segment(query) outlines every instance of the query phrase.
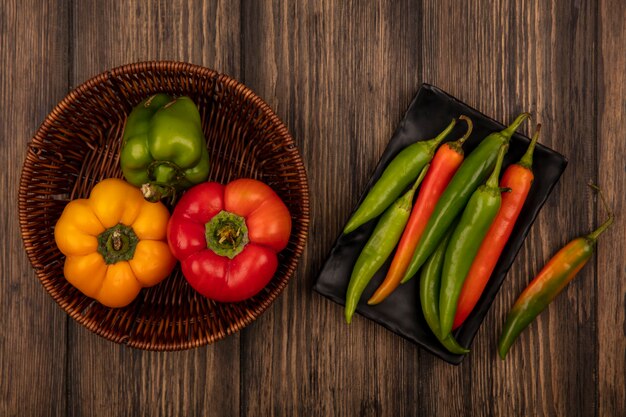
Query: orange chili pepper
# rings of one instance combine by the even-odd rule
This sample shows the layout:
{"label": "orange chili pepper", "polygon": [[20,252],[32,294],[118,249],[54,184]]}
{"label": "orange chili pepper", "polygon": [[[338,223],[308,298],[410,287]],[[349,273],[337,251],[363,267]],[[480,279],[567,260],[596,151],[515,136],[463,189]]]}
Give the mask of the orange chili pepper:
{"label": "orange chili pepper", "polygon": [[511,234],[515,224],[524,204],[534,179],[532,168],[534,149],[538,139],[541,128],[539,123],[530,144],[526,152],[519,162],[508,167],[500,182],[500,188],[510,188],[510,192],[503,193],[501,207],[482,244],[464,282],[458,302],[454,321],[453,329],[457,329],[467,318],[478,302],[504,248]]}
{"label": "orange chili pepper", "polygon": [[380,303],[398,287],[408,267],[423,231],[432,213],[439,198],[454,174],[461,164],[464,158],[462,146],[465,141],[471,134],[473,127],[472,121],[466,116],[460,116],[459,120],[464,120],[468,126],[466,133],[457,141],[443,144],[437,151],[432,161],[405,229],[402,236],[388,272],[384,280],[369,300],[368,304],[372,305]]}
{"label": "orange chili pepper", "polygon": [[504,359],[511,346],[523,330],[542,312],[579,272],[590,259],[595,249],[598,237],[611,226],[614,216],[600,189],[594,185],[588,184],[597,191],[608,214],[608,219],[600,226],[588,235],[577,238],[571,241],[556,253],[547,263],[539,273],[524,290],[514,304],[507,317],[498,345],[499,356]]}

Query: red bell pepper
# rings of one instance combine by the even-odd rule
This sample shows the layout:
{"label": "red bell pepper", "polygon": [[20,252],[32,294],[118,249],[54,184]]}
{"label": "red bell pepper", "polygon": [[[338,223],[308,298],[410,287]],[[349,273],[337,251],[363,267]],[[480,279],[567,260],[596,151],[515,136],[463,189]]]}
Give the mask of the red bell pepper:
{"label": "red bell pepper", "polygon": [[291,230],[291,219],[289,211],[278,195],[267,184],[251,179],[240,179],[231,182],[225,186],[214,182],[202,183],[188,190],[176,206],[169,222],[167,234],[168,242],[174,256],[181,261],[183,275],[193,288],[206,297],[222,302],[237,302],[252,297],[264,288],[272,278],[278,266],[277,254],[287,246]]}

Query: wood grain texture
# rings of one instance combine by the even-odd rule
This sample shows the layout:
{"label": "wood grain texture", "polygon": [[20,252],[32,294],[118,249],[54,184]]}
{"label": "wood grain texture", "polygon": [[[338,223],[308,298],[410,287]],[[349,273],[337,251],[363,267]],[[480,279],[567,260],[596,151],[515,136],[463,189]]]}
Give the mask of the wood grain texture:
{"label": "wood grain texture", "polygon": [[[626,415],[626,277],[625,168],[626,146],[621,134],[626,105],[625,6],[621,0],[534,1],[370,0],[364,2],[265,0],[48,1],[42,6],[13,0],[0,4],[0,95],[6,104],[0,111],[2,186],[6,196],[0,219],[6,242],[2,249],[0,361],[0,415],[130,415],[449,416],[456,415],[603,416]],[[184,352],[154,353],[134,350],[102,340],[67,318],[42,289],[28,263],[19,235],[16,202],[20,166],[28,140],[44,117],[69,89],[103,70],[126,63],[152,59],[184,60],[216,69],[240,79],[266,100],[289,127],[303,156],[310,181],[312,220],[308,245],[295,277],[270,309],[244,331],[214,345]],[[541,142],[567,156],[571,163],[538,218],[474,342],[470,356],[458,367],[452,367],[360,316],[346,327],[341,307],[310,291],[317,273],[411,99],[422,81],[432,83],[504,123],[526,109],[543,125]],[[504,362],[497,358],[496,345],[506,313],[524,286],[558,248],[574,237],[587,232],[604,218],[604,210],[585,185],[590,178],[602,185],[618,217],[614,226],[599,242],[598,253],[564,292],[520,337]]]}
{"label": "wood grain texture", "polygon": [[[182,352],[166,353],[144,352],[113,344],[92,334],[72,321],[69,326],[68,347],[69,364],[68,373],[68,416],[92,416],[96,415],[203,416],[209,410],[217,415],[236,415],[239,411],[239,335],[234,336],[210,346]],[[185,61],[207,66],[238,76],[240,75],[239,18],[239,5],[234,1],[204,2],[168,1],[154,2],[116,2],[82,1],[74,3],[72,15],[72,84],[76,85],[99,72],[125,63],[156,59],[167,59]]]}
{"label": "wood grain texture", "polygon": [[62,0],[52,0],[42,4],[36,1],[4,1],[0,6],[0,58],[1,62],[0,89],[0,136],[2,143],[0,181],[3,197],[0,206],[0,229],[3,239],[0,251],[0,264],[2,268],[0,314],[0,416],[49,416],[64,415],[66,407],[66,333],[67,317],[46,293],[29,264],[20,235],[18,219],[17,198],[22,163],[25,157],[27,144],[46,114],[66,94],[68,78],[67,34],[68,4]]}
{"label": "wood grain texture", "polygon": [[[598,36],[598,109],[597,128],[598,182],[602,186],[617,217],[612,229],[599,241],[596,261],[597,269],[597,296],[595,308],[597,312],[598,374],[598,416],[611,415],[614,411],[621,410],[623,415],[626,408],[626,265],[623,258],[626,253],[626,161],[626,143],[621,129],[626,113],[626,55],[623,51],[626,46],[626,33],[623,28],[626,17],[626,3],[618,0],[605,0],[600,2]],[[596,224],[605,219],[606,214],[602,206],[597,203]]]}
{"label": "wood grain texture", "polygon": [[[420,372],[415,347],[360,317],[348,328],[338,307],[310,291],[327,252],[349,214],[395,127],[419,85],[419,57],[414,46],[419,44],[419,9],[406,2],[372,2],[366,7],[357,3],[326,1],[317,2],[255,1],[242,4],[244,35],[244,82],[269,102],[291,130],[303,154],[312,196],[312,222],[307,252],[300,265],[299,273],[289,285],[285,295],[253,326],[242,334],[242,384],[261,387],[242,390],[243,414],[250,415],[325,416],[330,415],[413,415],[419,401],[416,395]],[[392,65],[393,77],[385,77]]]}

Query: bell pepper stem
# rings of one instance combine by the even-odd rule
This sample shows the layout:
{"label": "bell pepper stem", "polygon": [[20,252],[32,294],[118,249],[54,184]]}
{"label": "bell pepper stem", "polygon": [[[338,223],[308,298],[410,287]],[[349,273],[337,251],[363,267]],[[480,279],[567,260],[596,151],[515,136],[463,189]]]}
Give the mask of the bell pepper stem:
{"label": "bell pepper stem", "polygon": [[207,248],[212,250],[216,254],[220,256],[225,256],[231,259],[241,253],[249,241],[248,233],[248,229],[244,218],[233,213],[222,210],[205,224],[205,233]]}
{"label": "bell pepper stem", "polygon": [[127,261],[133,258],[136,247],[139,240],[132,227],[120,223],[104,231],[97,237],[98,245],[97,250],[103,258],[107,265],[116,263],[120,261]]}
{"label": "bell pepper stem", "polygon": [[167,184],[156,182],[150,182],[142,185],[140,188],[143,195],[146,200],[152,202],[157,202],[166,197],[170,197],[170,203],[174,204],[176,197],[176,190],[174,186]]}
{"label": "bell pepper stem", "polygon": [[146,170],[147,172],[148,178],[154,178],[155,170],[159,167],[164,166],[173,170],[174,174],[172,180],[170,181],[171,185],[176,185],[186,177],[183,171],[179,166],[174,163],[170,161],[162,160],[156,160],[151,162],[148,166]]}
{"label": "bell pepper stem", "polygon": [[122,247],[123,244],[120,231],[119,230],[115,230],[111,236],[111,239],[112,247],[115,251],[119,251]]}

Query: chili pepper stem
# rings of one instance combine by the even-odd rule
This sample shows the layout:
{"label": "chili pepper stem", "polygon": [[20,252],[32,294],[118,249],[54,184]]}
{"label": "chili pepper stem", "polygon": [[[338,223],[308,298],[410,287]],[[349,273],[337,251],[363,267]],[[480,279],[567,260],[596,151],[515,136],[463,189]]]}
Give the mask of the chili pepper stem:
{"label": "chili pepper stem", "polygon": [[453,119],[445,129],[441,132],[433,139],[430,141],[433,145],[433,149],[437,149],[436,148],[447,136],[452,130],[456,124],[457,120]]}
{"label": "chili pepper stem", "polygon": [[588,186],[598,192],[604,207],[608,214],[607,220],[596,229],[584,237],[594,243],[602,233],[604,233],[612,224],[614,220],[614,215],[608,204],[602,191],[599,187],[589,182]]}
{"label": "chili pepper stem", "polygon": [[503,155],[508,151],[508,145],[502,145],[499,151],[498,159],[497,159],[495,168],[488,179],[486,183],[487,187],[494,189],[500,189],[499,185],[499,177],[502,166],[503,160]]}
{"label": "chili pepper stem", "polygon": [[459,116],[459,120],[461,120],[465,121],[468,127],[464,135],[455,142],[459,145],[463,145],[464,142],[468,139],[471,134],[473,130],[473,124],[472,120],[468,117],[464,115]]}
{"label": "chili pepper stem", "polygon": [[529,145],[526,152],[518,163],[521,166],[530,170],[532,169],[534,150],[540,134],[541,128],[541,124],[537,124],[536,129]]}
{"label": "chili pepper stem", "polygon": [[430,151],[430,160],[434,154],[436,150],[444,139],[448,136],[455,126],[457,122],[456,118],[452,120],[447,127],[434,138],[424,142],[429,147]]}
{"label": "chili pepper stem", "polygon": [[427,164],[422,170],[420,174],[412,186],[410,190],[411,193],[414,193],[421,183],[426,175],[431,164]]}
{"label": "chili pepper stem", "polygon": [[523,122],[527,119],[531,118],[531,114],[527,112],[521,114],[516,118],[512,124],[502,131],[502,134],[506,136],[511,137]]}
{"label": "chili pepper stem", "polygon": [[462,147],[464,143],[470,136],[473,130],[473,122],[467,116],[463,115],[459,117],[459,120],[464,120],[467,125],[467,129],[462,137],[455,141],[446,143],[445,145],[459,154],[463,156],[463,149]]}

